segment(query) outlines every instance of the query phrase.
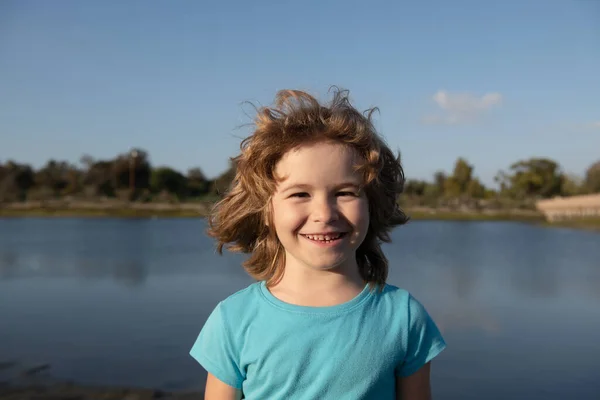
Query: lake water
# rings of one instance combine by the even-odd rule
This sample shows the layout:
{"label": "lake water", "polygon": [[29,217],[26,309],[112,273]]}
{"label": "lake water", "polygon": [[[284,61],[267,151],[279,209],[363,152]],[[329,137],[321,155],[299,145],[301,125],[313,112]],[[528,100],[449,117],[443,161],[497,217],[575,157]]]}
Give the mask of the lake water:
{"label": "lake water", "polygon": [[[205,372],[187,354],[206,318],[218,301],[253,282],[241,268],[242,255],[217,256],[211,241],[204,235],[206,221],[195,219],[0,219],[0,360],[16,360],[24,364],[49,363],[54,378],[90,383],[151,386],[170,390],[203,388]],[[485,222],[411,222],[393,233],[393,244],[384,245],[391,263],[389,282],[412,292],[428,309],[443,332],[449,348],[433,362],[432,377],[436,399],[600,399],[600,234],[566,229],[552,229],[517,223]]]}

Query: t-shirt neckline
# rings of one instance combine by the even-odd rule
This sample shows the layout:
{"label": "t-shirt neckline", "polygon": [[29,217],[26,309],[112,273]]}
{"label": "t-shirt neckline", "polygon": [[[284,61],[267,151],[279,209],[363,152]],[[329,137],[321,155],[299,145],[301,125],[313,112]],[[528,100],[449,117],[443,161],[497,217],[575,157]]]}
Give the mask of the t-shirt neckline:
{"label": "t-shirt neckline", "polygon": [[352,299],[346,302],[340,304],[329,306],[305,306],[288,303],[281,300],[274,296],[268,289],[264,280],[259,283],[260,290],[265,299],[270,303],[279,308],[289,311],[316,314],[326,314],[333,313],[338,314],[341,312],[347,312],[360,304],[370,296],[371,292],[367,283],[362,291]]}

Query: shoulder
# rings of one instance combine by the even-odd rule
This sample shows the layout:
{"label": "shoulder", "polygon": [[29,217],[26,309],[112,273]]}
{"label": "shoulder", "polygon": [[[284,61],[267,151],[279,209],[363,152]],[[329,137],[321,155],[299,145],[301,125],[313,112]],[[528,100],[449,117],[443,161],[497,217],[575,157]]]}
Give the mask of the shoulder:
{"label": "shoulder", "polygon": [[388,284],[386,284],[382,289],[377,291],[375,298],[377,299],[378,305],[386,308],[390,308],[396,311],[406,309],[409,305],[413,297],[410,292],[404,289]]}
{"label": "shoulder", "polygon": [[220,315],[224,322],[232,322],[237,324],[241,321],[239,320],[253,313],[253,310],[257,309],[261,302],[262,296],[260,286],[261,282],[256,282],[230,295],[218,303],[214,311]]}
{"label": "shoulder", "polygon": [[390,284],[385,284],[381,292],[381,295],[384,296],[390,297],[396,299],[401,299],[405,298],[411,294],[406,290]]}
{"label": "shoulder", "polygon": [[255,282],[242,289],[235,292],[227,297],[220,302],[225,306],[230,307],[234,307],[238,306],[245,301],[252,300],[260,295],[260,286],[262,282]]}
{"label": "shoulder", "polygon": [[407,290],[390,284],[386,284],[379,294],[378,296],[380,300],[391,306],[403,308],[407,308],[424,307],[421,303],[412,293]]}
{"label": "shoulder", "polygon": [[[256,300],[260,295],[258,283],[254,283],[245,288],[234,293],[218,303],[209,315],[205,322],[191,351],[192,356],[203,364],[209,364],[217,359],[217,357],[222,357],[222,362],[226,364],[230,360],[236,360],[239,356],[239,350],[246,326],[251,323],[252,315],[256,313],[258,301]],[[211,365],[215,370],[222,373],[227,368],[217,365]],[[205,355],[211,354],[212,358]],[[231,378],[229,382],[235,381]]]}
{"label": "shoulder", "polygon": [[430,315],[424,305],[409,291],[392,285],[386,284],[376,297],[377,301],[377,307],[381,313],[386,313],[389,319],[395,321],[406,329],[410,326],[416,323],[423,323],[431,319]]}

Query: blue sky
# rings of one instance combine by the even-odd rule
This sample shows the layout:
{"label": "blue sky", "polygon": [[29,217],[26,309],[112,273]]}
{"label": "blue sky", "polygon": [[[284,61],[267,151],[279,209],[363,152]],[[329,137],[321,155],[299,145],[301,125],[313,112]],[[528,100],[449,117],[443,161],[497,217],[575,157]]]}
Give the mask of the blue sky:
{"label": "blue sky", "polygon": [[475,165],[475,174],[490,185],[497,171],[524,157],[545,156],[558,160],[566,172],[581,175],[600,153],[600,2],[588,0],[457,1],[217,1],[5,1],[0,2],[0,161],[11,159],[41,167],[51,158],[77,162],[84,153],[97,158],[110,158],[135,146],[149,151],[153,165],[170,165],[184,172],[197,165],[211,178],[227,168],[228,159],[238,151],[240,138],[247,135],[252,109],[241,104],[246,101],[269,105],[276,91],[285,88],[305,89],[325,99],[330,84],[348,88],[358,108],[380,107],[376,125],[392,147],[401,151],[407,178],[429,179],[436,170],[450,171],[457,157],[462,156]]}

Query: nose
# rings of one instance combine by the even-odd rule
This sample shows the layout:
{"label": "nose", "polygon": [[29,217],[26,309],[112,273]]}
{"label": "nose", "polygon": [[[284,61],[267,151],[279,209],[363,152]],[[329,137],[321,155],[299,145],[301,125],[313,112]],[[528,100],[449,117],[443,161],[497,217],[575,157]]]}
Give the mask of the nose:
{"label": "nose", "polygon": [[312,217],[314,222],[329,223],[338,219],[339,219],[339,215],[336,202],[328,198],[316,199],[316,197],[313,203]]}

